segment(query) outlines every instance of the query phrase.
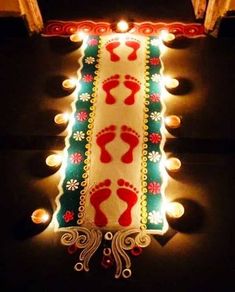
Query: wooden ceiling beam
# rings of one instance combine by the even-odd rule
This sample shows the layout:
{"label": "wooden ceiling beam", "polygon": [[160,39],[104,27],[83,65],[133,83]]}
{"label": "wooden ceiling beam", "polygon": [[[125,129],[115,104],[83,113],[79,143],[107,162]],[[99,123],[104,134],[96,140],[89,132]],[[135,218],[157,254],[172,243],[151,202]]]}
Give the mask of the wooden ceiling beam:
{"label": "wooden ceiling beam", "polygon": [[25,23],[30,34],[36,33],[40,33],[42,31],[43,27],[43,22],[40,10],[38,5],[37,0],[10,0],[12,1],[6,0],[0,0],[0,17],[22,17],[25,21]]}
{"label": "wooden ceiling beam", "polygon": [[205,21],[204,22],[205,30],[209,33],[214,36],[217,36],[219,31],[220,27],[221,20],[225,17],[226,17],[226,13],[229,11],[234,11],[235,9],[235,0],[192,0],[192,2],[196,19],[200,19]]}

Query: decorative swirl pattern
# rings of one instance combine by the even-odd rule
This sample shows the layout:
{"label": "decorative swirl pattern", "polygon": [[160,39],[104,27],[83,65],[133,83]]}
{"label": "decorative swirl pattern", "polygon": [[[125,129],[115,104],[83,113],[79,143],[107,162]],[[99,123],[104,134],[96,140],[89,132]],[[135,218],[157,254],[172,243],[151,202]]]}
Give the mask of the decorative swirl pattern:
{"label": "decorative swirl pattern", "polygon": [[139,232],[135,238],[136,245],[143,248],[147,247],[151,242],[151,238],[150,237],[146,232],[147,231],[141,231],[143,232]]}
{"label": "decorative swirl pattern", "polygon": [[99,23],[94,27],[96,28],[93,28],[95,34],[101,35],[106,33],[110,31],[109,25],[108,27],[106,23]]}
{"label": "decorative swirl pattern", "polygon": [[[88,34],[92,34],[103,35],[112,32],[112,23],[103,22],[83,21],[78,22],[74,21],[61,21],[54,20],[46,22],[44,30],[42,34],[44,36],[66,36],[74,33],[79,30]],[[147,36],[159,34],[161,30],[165,29],[177,35],[182,35],[186,37],[200,37],[205,35],[204,27],[202,24],[194,23],[187,24],[183,23],[161,23],[145,22],[140,23],[134,23],[134,26],[130,33],[136,33]]]}
{"label": "decorative swirl pattern", "polygon": [[100,230],[96,229],[92,229],[90,230],[86,228],[82,227],[75,227],[77,228],[69,229],[61,229],[60,231],[66,232],[62,235],[61,240],[62,245],[70,246],[75,244],[77,248],[83,249],[79,257],[79,262],[75,264],[74,269],[78,271],[84,270],[85,271],[89,271],[89,262],[92,256],[96,251],[100,245],[102,238],[102,233]]}
{"label": "decorative swirl pattern", "polygon": [[[118,278],[121,276],[127,278],[131,276],[131,261],[129,257],[125,251],[128,251],[132,249],[137,246],[142,248],[146,247],[150,244],[151,240],[150,236],[144,231],[140,231],[139,229],[131,229],[129,230],[121,230],[115,233],[113,238],[111,247],[112,251],[116,264],[116,270],[115,277]],[[89,271],[89,262],[92,256],[96,251],[100,245],[102,238],[102,232],[97,229],[89,229],[82,227],[77,227],[72,229],[61,229],[64,233],[61,238],[61,243],[66,246],[70,246],[75,245],[77,248],[82,249],[79,258],[80,261],[75,264],[74,269],[77,271]]]}
{"label": "decorative swirl pattern", "polygon": [[144,35],[150,35],[154,33],[154,27],[151,23],[143,22],[145,23],[141,23],[141,25],[139,25],[135,24],[135,29],[139,31],[137,32]]}
{"label": "decorative swirl pattern", "polygon": [[77,30],[77,25],[73,23],[68,23],[64,25],[63,30],[65,31],[66,35],[74,34]]}
{"label": "decorative swirl pattern", "polygon": [[[116,269],[115,278],[119,278],[121,275],[125,278],[127,278],[131,276],[131,262],[129,257],[125,251],[133,249],[136,246],[145,247],[149,245],[151,241],[151,239],[149,235],[148,236],[146,232],[143,232],[138,229],[131,229],[127,230],[121,230],[115,233],[115,234],[112,241],[112,251],[116,264]],[[134,236],[133,238],[134,234],[138,234],[135,237]],[[124,266],[123,264],[124,261]]]}

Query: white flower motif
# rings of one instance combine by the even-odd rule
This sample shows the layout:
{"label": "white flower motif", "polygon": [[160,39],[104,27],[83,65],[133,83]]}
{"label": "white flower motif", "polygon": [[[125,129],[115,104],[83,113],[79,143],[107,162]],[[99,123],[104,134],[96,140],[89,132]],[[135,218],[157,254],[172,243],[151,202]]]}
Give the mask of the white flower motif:
{"label": "white flower motif", "polygon": [[159,82],[161,78],[161,75],[156,73],[151,76],[151,80],[154,82]]}
{"label": "white flower motif", "polygon": [[156,38],[151,40],[151,45],[154,46],[159,46],[160,42],[160,40]]}
{"label": "white flower motif", "polygon": [[160,153],[156,151],[152,151],[148,154],[148,158],[150,161],[155,163],[159,161],[161,157]]}
{"label": "white flower motif", "polygon": [[157,211],[153,210],[155,211],[149,212],[148,218],[151,224],[159,224],[163,222],[163,220],[160,212],[158,211]]}
{"label": "white flower motif", "polygon": [[85,58],[85,63],[89,64],[93,64],[95,62],[95,58],[91,56]]}
{"label": "white flower motif", "polygon": [[78,97],[80,97],[80,101],[81,100],[84,102],[88,101],[91,97],[89,93],[83,93]]}
{"label": "white flower motif", "polygon": [[66,186],[67,189],[71,191],[76,191],[74,190],[78,189],[79,183],[76,179],[69,179],[71,180],[67,181]]}
{"label": "white flower motif", "polygon": [[85,137],[85,133],[82,131],[77,131],[73,134],[73,138],[77,141],[82,141]]}
{"label": "white flower motif", "polygon": [[156,111],[155,111],[150,114],[150,118],[155,121],[160,121],[161,119],[161,113]]}

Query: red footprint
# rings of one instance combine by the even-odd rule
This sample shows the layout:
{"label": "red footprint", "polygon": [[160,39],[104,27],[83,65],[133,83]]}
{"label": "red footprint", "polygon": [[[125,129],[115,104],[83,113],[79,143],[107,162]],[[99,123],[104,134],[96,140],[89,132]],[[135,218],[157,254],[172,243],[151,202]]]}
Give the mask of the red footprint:
{"label": "red footprint", "polygon": [[129,144],[129,148],[127,152],[121,157],[122,162],[127,163],[131,163],[133,160],[133,152],[134,148],[138,145],[139,141],[139,136],[133,129],[128,127],[125,125],[123,125],[121,129],[122,131],[122,133],[120,135],[122,140],[128,144]]}
{"label": "red footprint", "polygon": [[133,49],[133,51],[129,54],[128,59],[128,60],[133,61],[137,59],[137,51],[140,47],[140,43],[136,40],[133,39],[133,40],[126,41],[125,44],[129,47]]}
{"label": "red footprint", "polygon": [[131,90],[131,94],[124,100],[124,102],[126,105],[130,105],[134,104],[135,100],[135,95],[140,89],[140,83],[137,79],[132,76],[128,75],[125,75],[125,79],[124,84],[127,88]]}
{"label": "red footprint", "polygon": [[101,162],[106,163],[110,162],[112,159],[111,155],[109,153],[106,149],[106,145],[114,139],[116,135],[116,133],[114,132],[116,128],[114,125],[110,125],[110,126],[103,129],[95,136],[97,136],[96,141],[97,145],[100,147],[101,151],[100,158]]}
{"label": "red footprint", "polygon": [[116,74],[103,81],[103,85],[102,87],[103,89],[106,93],[106,98],[105,102],[108,104],[113,104],[117,101],[116,100],[112,94],[111,95],[111,90],[118,86],[120,82],[118,80],[120,76],[117,74]]}
{"label": "red footprint", "polygon": [[130,183],[123,180],[124,179],[119,179],[118,181],[118,185],[121,187],[117,189],[117,194],[119,198],[127,203],[127,207],[125,211],[120,216],[118,221],[120,225],[124,226],[128,226],[130,225],[132,221],[131,212],[132,208],[136,203],[138,198],[137,196],[138,192],[136,188],[133,187]]}
{"label": "red footprint", "polygon": [[119,48],[120,42],[118,40],[114,39],[112,40],[111,40],[107,43],[105,47],[108,52],[110,53],[110,57],[111,61],[116,62],[120,60],[120,58],[114,51],[118,46]]}
{"label": "red footprint", "polygon": [[95,216],[94,221],[97,226],[102,227],[106,225],[107,225],[108,221],[106,216],[105,215],[100,209],[100,207],[101,203],[108,199],[111,194],[111,191],[109,187],[111,185],[111,181],[108,179],[106,179],[106,180],[98,184],[90,191],[91,197],[90,196],[90,201],[92,205],[95,209]]}

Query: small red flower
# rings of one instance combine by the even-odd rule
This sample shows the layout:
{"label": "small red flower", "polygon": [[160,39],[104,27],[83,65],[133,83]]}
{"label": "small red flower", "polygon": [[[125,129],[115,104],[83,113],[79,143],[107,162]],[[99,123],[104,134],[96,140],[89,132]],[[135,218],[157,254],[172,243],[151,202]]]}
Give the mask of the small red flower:
{"label": "small red flower", "polygon": [[74,219],[74,212],[72,211],[66,211],[64,215],[63,216],[65,222],[67,223],[72,220]]}
{"label": "small red flower", "polygon": [[154,144],[158,144],[161,140],[161,135],[157,133],[151,133],[149,136],[150,141]]}
{"label": "small red flower", "polygon": [[77,152],[72,154],[71,153],[70,159],[71,163],[76,164],[82,163],[81,162],[83,159],[82,155],[80,154],[82,153]]}
{"label": "small red flower", "polygon": [[161,64],[160,63],[160,59],[157,57],[154,57],[150,58],[150,64],[154,66]]}
{"label": "small red flower", "polygon": [[94,46],[98,45],[98,40],[93,38],[88,40],[88,45],[90,46]]}
{"label": "small red flower", "polygon": [[151,103],[152,102],[159,102],[160,100],[160,95],[157,93],[152,93],[150,96]]}
{"label": "small red flower", "polygon": [[160,193],[161,187],[159,183],[155,181],[154,182],[150,182],[148,185],[148,189],[150,193],[154,194],[158,194]]}
{"label": "small red flower", "polygon": [[87,120],[88,116],[87,112],[86,111],[82,111],[76,114],[78,115],[76,116],[77,120],[81,122]]}
{"label": "small red flower", "polygon": [[87,83],[92,82],[93,78],[94,77],[90,74],[85,74],[82,79],[83,81]]}

